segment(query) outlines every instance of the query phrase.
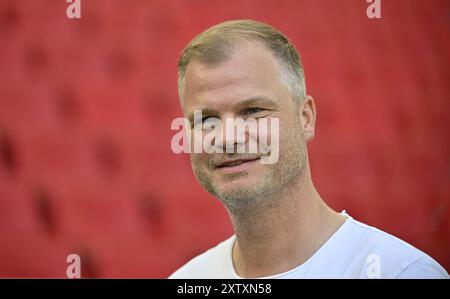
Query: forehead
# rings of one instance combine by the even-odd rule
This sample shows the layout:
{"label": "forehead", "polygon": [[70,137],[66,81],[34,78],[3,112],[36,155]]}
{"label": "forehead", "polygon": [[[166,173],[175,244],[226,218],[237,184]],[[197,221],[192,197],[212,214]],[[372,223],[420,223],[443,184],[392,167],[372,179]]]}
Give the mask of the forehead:
{"label": "forehead", "polygon": [[257,95],[264,95],[271,98],[278,98],[277,94],[281,92],[286,92],[287,88],[282,83],[280,79],[280,70],[279,63],[270,50],[258,42],[249,42],[235,50],[231,56],[226,60],[220,63],[211,65],[201,63],[197,61],[191,61],[187,67],[185,76],[184,103],[184,109],[186,112],[194,109],[197,107],[213,107],[217,109],[225,108],[239,103],[239,101]]}

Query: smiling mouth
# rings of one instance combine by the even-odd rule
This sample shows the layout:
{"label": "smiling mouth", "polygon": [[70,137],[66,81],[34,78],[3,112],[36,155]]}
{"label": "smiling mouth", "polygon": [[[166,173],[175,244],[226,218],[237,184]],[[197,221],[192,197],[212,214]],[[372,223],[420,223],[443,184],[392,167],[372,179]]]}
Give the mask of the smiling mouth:
{"label": "smiling mouth", "polygon": [[216,166],[216,168],[232,167],[240,165],[244,163],[255,161],[260,159],[259,156],[258,158],[248,159],[239,159],[227,161],[221,163]]}

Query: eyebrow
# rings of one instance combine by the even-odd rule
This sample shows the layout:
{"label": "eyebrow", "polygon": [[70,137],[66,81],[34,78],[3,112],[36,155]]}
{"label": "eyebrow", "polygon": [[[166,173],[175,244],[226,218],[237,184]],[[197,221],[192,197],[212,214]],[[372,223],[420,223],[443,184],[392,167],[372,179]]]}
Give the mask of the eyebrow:
{"label": "eyebrow", "polygon": [[[258,96],[253,96],[243,100],[236,104],[233,108],[233,109],[238,110],[242,108],[242,107],[246,107],[256,103],[259,103],[267,105],[273,107],[277,107],[279,104],[274,100],[269,97],[262,95],[256,95]],[[203,114],[208,115],[218,115],[219,111],[218,110],[206,107],[195,107],[192,113],[189,114],[188,119],[191,123],[193,121],[194,117],[194,111],[198,110],[202,110],[202,116]]]}

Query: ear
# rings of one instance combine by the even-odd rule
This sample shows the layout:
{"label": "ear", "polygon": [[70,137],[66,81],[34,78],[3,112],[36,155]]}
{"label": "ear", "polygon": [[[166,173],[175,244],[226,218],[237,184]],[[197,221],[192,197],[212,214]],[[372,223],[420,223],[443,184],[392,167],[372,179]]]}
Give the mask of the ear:
{"label": "ear", "polygon": [[306,96],[300,105],[299,109],[302,129],[303,129],[304,135],[307,142],[314,138],[315,133],[315,129],[316,111],[314,100],[311,96]]}

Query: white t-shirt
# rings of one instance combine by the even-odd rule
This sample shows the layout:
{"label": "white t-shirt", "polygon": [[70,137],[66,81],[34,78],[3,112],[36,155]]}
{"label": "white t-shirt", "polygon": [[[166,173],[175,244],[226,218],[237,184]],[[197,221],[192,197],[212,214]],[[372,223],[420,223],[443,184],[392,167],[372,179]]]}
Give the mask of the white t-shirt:
{"label": "white t-shirt", "polygon": [[[342,214],[348,217],[344,223],[307,261],[293,269],[286,272],[263,278],[281,278],[285,279],[308,278],[449,278],[448,272],[429,256],[411,245],[389,234],[355,220],[343,211]],[[229,279],[240,278],[235,271],[232,258],[232,250],[236,237],[234,235],[221,243],[196,257],[172,274],[169,278],[182,279]]]}

